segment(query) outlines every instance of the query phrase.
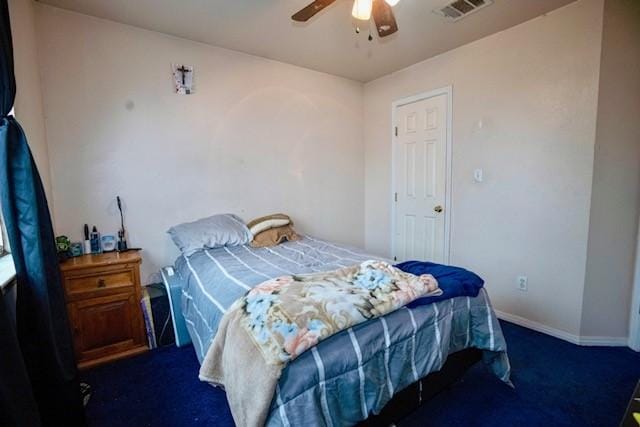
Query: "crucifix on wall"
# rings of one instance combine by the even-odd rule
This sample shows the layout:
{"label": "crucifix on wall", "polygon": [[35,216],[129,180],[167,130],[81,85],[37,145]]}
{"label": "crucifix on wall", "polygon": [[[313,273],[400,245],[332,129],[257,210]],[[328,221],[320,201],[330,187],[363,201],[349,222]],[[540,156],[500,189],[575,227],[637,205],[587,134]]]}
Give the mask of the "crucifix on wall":
{"label": "crucifix on wall", "polygon": [[193,84],[193,66],[189,66],[182,64],[174,64],[172,65],[175,88],[177,94],[184,94],[188,95],[194,93]]}

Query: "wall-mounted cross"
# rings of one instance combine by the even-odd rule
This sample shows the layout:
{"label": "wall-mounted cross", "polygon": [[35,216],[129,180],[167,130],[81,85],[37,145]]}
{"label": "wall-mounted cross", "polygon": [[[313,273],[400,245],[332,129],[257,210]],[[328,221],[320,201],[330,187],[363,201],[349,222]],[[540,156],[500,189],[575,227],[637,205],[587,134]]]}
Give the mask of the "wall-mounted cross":
{"label": "wall-mounted cross", "polygon": [[181,72],[182,76],[182,84],[184,87],[185,83],[185,79],[186,73],[190,71],[191,70],[187,69],[184,65],[181,65],[180,68],[177,68],[177,71]]}

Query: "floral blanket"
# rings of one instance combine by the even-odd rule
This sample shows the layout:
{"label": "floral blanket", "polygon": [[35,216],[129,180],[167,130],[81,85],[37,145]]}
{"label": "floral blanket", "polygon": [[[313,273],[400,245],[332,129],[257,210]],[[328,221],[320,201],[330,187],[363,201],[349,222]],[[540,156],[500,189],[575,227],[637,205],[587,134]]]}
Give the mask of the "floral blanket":
{"label": "floral blanket", "polygon": [[404,272],[382,261],[367,261],[362,264],[325,273],[296,276],[285,276],[262,283],[235,302],[225,315],[200,370],[200,379],[225,387],[233,416],[237,426],[262,426],[265,422],[280,374],[286,364],[322,340],[365,321],[390,313],[421,297],[441,295],[437,281],[430,275],[417,276]]}

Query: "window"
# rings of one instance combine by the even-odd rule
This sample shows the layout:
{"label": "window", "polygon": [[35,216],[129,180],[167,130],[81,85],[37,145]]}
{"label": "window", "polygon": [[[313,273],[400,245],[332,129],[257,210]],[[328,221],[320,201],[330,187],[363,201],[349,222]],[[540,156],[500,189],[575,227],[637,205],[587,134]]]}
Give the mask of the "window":
{"label": "window", "polygon": [[2,219],[1,212],[0,213],[0,295],[4,294],[5,287],[14,281],[15,275],[15,267],[12,258],[8,252],[8,248],[5,229]]}
{"label": "window", "polygon": [[[0,258],[8,254],[9,250],[8,241],[6,231],[4,224],[4,219],[2,213],[1,206],[0,208]],[[13,107],[9,113],[9,116],[14,116],[14,109]]]}
{"label": "window", "polygon": [[[12,258],[9,253],[9,248],[6,231],[2,214],[0,207],[0,290],[2,295],[6,286],[14,281],[15,275],[15,267]],[[12,108],[10,115],[14,113]]]}
{"label": "window", "polygon": [[8,251],[8,246],[4,243],[7,241],[6,236],[6,231],[4,225],[1,209],[0,211],[0,257],[6,255]]}
{"label": "window", "polygon": [[4,255],[5,254],[4,239],[5,241],[4,234],[5,234],[4,230],[4,226],[2,221],[0,218],[0,257]]}

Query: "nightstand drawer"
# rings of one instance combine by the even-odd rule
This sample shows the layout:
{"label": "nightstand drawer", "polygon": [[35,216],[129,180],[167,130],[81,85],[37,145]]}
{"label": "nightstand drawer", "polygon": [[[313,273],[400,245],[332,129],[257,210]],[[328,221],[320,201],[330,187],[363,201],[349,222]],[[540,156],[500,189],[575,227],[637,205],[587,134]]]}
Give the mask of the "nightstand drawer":
{"label": "nightstand drawer", "polygon": [[71,296],[86,293],[99,291],[133,287],[135,283],[134,273],[133,270],[120,270],[122,271],[107,272],[83,276],[67,276],[65,282],[67,295]]}

